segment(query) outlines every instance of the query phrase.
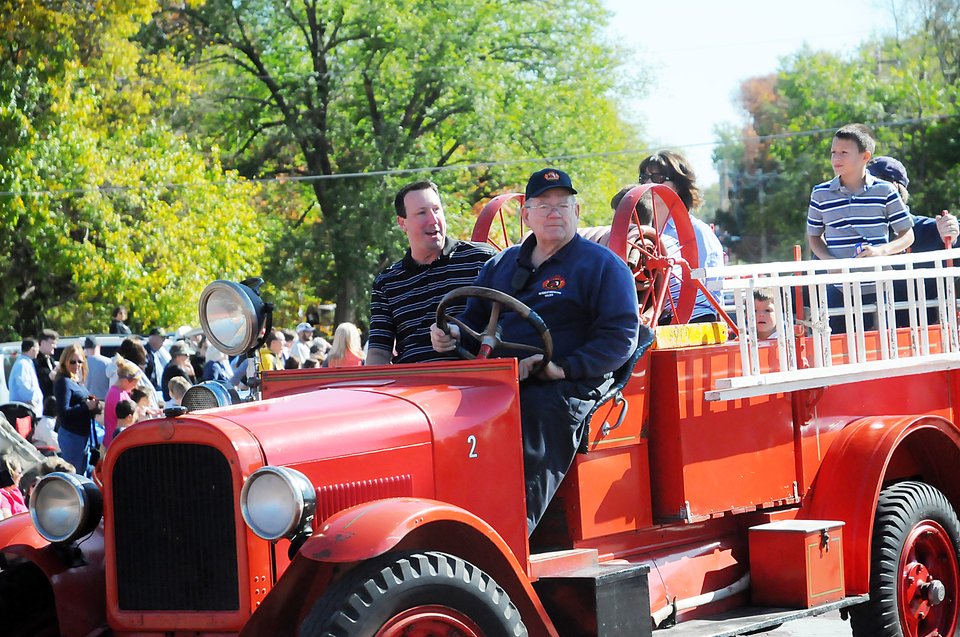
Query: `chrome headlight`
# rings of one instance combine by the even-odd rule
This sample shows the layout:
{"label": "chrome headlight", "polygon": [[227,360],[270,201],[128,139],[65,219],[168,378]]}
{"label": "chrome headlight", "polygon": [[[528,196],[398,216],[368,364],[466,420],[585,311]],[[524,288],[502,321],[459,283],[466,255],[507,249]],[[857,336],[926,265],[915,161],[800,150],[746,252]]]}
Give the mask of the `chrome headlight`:
{"label": "chrome headlight", "polygon": [[191,411],[227,406],[241,402],[238,392],[227,383],[220,381],[205,381],[187,389],[181,401],[181,405]]}
{"label": "chrome headlight", "polygon": [[102,494],[92,480],[83,476],[67,473],[55,472],[43,477],[37,484],[30,498],[30,512],[36,530],[47,540],[54,543],[67,543],[91,533],[99,523],[102,516]]}
{"label": "chrome headlight", "polygon": [[316,492],[310,480],[303,474],[295,470],[283,467],[265,466],[253,473],[244,484],[240,497],[242,515],[246,523],[256,535],[266,540],[274,541],[285,537],[293,538],[313,515],[316,502]]}
{"label": "chrome headlight", "polygon": [[267,313],[266,305],[259,296],[257,291],[246,285],[223,280],[217,280],[207,285],[201,294],[199,304],[199,317],[204,333],[217,349],[231,356],[240,354],[252,348],[256,344]]}

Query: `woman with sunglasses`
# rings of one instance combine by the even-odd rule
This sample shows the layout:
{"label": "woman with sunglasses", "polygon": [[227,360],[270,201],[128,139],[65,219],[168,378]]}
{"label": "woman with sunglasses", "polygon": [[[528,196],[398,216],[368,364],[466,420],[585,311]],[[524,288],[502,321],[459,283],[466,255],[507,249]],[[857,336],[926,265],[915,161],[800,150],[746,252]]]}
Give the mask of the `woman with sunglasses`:
{"label": "woman with sunglasses", "polygon": [[97,448],[92,440],[94,434],[94,418],[101,410],[100,402],[95,396],[91,395],[83,383],[86,376],[86,363],[83,351],[78,343],[65,348],[61,356],[54,383],[54,392],[57,402],[57,425],[62,457],[75,466],[78,474],[90,474],[89,457],[90,450]]}
{"label": "woman with sunglasses", "polygon": [[[694,216],[694,212],[702,203],[702,195],[696,184],[696,176],[687,159],[677,151],[660,151],[644,159],[639,166],[639,184],[655,183],[665,185],[676,193],[688,211],[697,242],[699,264],[690,264],[690,268],[723,266],[724,261],[723,246],[709,225]],[[689,322],[693,323],[718,321],[718,316],[715,307],[702,292],[698,292],[696,302]],[[663,234],[679,239],[672,217],[666,218],[667,206],[660,198],[656,196],[654,208],[655,221],[658,228],[663,227]]]}

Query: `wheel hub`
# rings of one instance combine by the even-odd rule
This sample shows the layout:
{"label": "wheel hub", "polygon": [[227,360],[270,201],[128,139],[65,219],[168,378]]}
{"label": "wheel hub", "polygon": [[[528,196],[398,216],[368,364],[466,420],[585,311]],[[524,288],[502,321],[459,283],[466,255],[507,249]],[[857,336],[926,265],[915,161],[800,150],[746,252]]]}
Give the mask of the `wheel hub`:
{"label": "wheel hub", "polygon": [[904,544],[901,562],[900,598],[906,637],[930,637],[946,635],[955,627],[955,619],[952,615],[957,607],[957,592],[960,580],[952,542],[944,528],[930,520],[925,520],[912,529]]}
{"label": "wheel hub", "polygon": [[469,618],[460,612],[446,606],[434,605],[427,605],[410,609],[393,617],[376,633],[375,637],[484,637],[483,631]]}

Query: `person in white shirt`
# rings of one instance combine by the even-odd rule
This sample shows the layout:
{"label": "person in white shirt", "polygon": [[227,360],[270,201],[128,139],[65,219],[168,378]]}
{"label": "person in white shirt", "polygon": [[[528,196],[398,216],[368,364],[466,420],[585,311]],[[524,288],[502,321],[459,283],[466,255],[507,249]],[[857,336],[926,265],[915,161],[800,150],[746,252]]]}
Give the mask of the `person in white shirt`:
{"label": "person in white shirt", "polygon": [[43,415],[38,420],[32,436],[32,443],[39,449],[44,450],[44,449],[56,452],[60,451],[58,436],[56,429],[56,418],[57,410],[56,399],[52,396],[45,399],[43,405]]}
{"label": "person in white shirt", "polygon": [[296,329],[298,338],[291,348],[290,355],[297,360],[302,367],[303,362],[310,358],[310,346],[313,339],[314,331],[313,326],[305,322],[301,322]]}
{"label": "person in white shirt", "polygon": [[27,338],[21,342],[21,352],[11,370],[8,384],[10,401],[20,402],[30,405],[38,418],[43,412],[43,402],[44,398],[36,371],[35,360],[39,351],[38,343],[34,340]]}

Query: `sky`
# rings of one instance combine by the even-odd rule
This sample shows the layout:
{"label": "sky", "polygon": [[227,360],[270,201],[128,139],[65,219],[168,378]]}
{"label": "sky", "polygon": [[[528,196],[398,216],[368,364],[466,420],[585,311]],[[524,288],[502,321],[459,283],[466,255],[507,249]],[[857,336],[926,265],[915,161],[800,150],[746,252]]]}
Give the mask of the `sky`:
{"label": "sky", "polygon": [[742,80],[775,72],[780,58],[800,50],[805,44],[812,49],[851,53],[860,42],[874,35],[895,33],[896,23],[889,6],[896,1],[898,8],[905,0],[808,0],[790,3],[780,0],[602,0],[611,13],[610,34],[633,53],[631,68],[638,68],[650,81],[645,98],[628,102],[625,111],[628,120],[642,124],[646,139],[658,147],[680,148],[692,162],[701,187],[718,181],[711,159],[716,126],[723,123],[742,123],[743,117],[733,101]]}

